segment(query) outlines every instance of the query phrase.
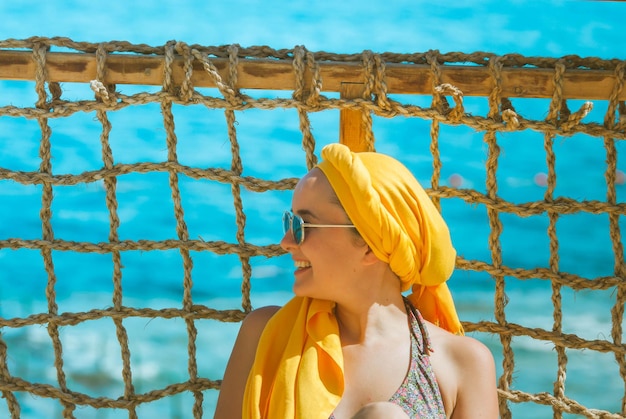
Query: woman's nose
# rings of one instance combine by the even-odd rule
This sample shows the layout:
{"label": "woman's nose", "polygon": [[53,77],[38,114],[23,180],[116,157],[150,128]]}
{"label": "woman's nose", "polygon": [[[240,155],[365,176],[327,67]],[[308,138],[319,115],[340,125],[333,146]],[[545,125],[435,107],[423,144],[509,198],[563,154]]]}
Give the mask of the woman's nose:
{"label": "woman's nose", "polygon": [[290,252],[290,250],[296,247],[298,247],[297,246],[294,240],[293,235],[291,230],[288,230],[283,236],[280,242],[280,244],[281,248],[287,252]]}

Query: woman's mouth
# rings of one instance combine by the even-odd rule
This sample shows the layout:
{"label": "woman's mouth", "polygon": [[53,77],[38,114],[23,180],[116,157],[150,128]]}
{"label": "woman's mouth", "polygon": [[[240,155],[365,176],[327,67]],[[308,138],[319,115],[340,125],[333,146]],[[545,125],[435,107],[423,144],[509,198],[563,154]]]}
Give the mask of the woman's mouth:
{"label": "woman's mouth", "polygon": [[311,263],[307,261],[294,261],[295,267],[299,270],[303,269],[308,268],[311,266]]}

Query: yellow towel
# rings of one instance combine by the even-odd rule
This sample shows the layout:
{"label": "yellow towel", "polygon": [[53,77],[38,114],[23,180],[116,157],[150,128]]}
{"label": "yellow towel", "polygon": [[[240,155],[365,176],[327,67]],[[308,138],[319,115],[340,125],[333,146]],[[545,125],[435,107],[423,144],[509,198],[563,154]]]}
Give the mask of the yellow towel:
{"label": "yellow towel", "polygon": [[[408,297],[424,318],[456,334],[463,333],[450,293],[445,283],[454,269],[456,253],[452,245],[447,226],[423,189],[406,167],[391,157],[376,153],[353,153],[344,144],[330,144],[322,150],[322,161],[318,166],[329,180],[347,214],[361,235],[380,260],[389,263],[391,270],[402,280],[403,291],[413,288]],[[332,313],[335,303],[307,298],[294,298],[273,316],[263,332],[244,395],[243,418],[328,418],[343,395],[343,362],[337,322]]]}

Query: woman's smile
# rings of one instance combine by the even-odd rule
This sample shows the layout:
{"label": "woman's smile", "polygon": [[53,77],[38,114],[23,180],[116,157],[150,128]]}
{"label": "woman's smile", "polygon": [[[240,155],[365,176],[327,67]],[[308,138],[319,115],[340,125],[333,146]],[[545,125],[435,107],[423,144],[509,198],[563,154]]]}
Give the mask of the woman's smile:
{"label": "woman's smile", "polygon": [[298,270],[306,268],[309,268],[311,265],[311,263],[307,261],[305,261],[297,260],[293,262]]}
{"label": "woman's smile", "polygon": [[311,264],[309,261],[299,260],[294,260],[294,264],[296,268],[296,269],[294,273],[295,276],[298,276],[311,269]]}

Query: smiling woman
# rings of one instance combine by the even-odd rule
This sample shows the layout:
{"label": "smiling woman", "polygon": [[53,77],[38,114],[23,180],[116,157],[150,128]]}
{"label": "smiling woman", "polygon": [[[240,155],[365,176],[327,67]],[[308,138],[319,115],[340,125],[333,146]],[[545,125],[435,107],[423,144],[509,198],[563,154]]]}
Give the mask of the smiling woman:
{"label": "smiling woman", "polygon": [[[476,340],[464,336],[446,282],[454,268],[455,254],[446,225],[424,191],[409,171],[396,160],[379,153],[352,153],[346,145],[334,144],[322,149],[323,161],[300,180],[294,191],[292,206],[295,216],[285,212],[282,246],[292,257],[296,266],[294,289],[295,297],[283,307],[267,307],[251,313],[243,324],[224,377],[215,417],[276,418],[368,418],[382,413],[386,416],[430,418],[475,416],[496,418],[498,410],[494,362],[489,350]],[[349,229],[332,227],[354,227],[362,238],[357,243]],[[306,240],[304,234],[307,227],[319,227]],[[406,298],[401,294],[411,288],[413,293]]]}

